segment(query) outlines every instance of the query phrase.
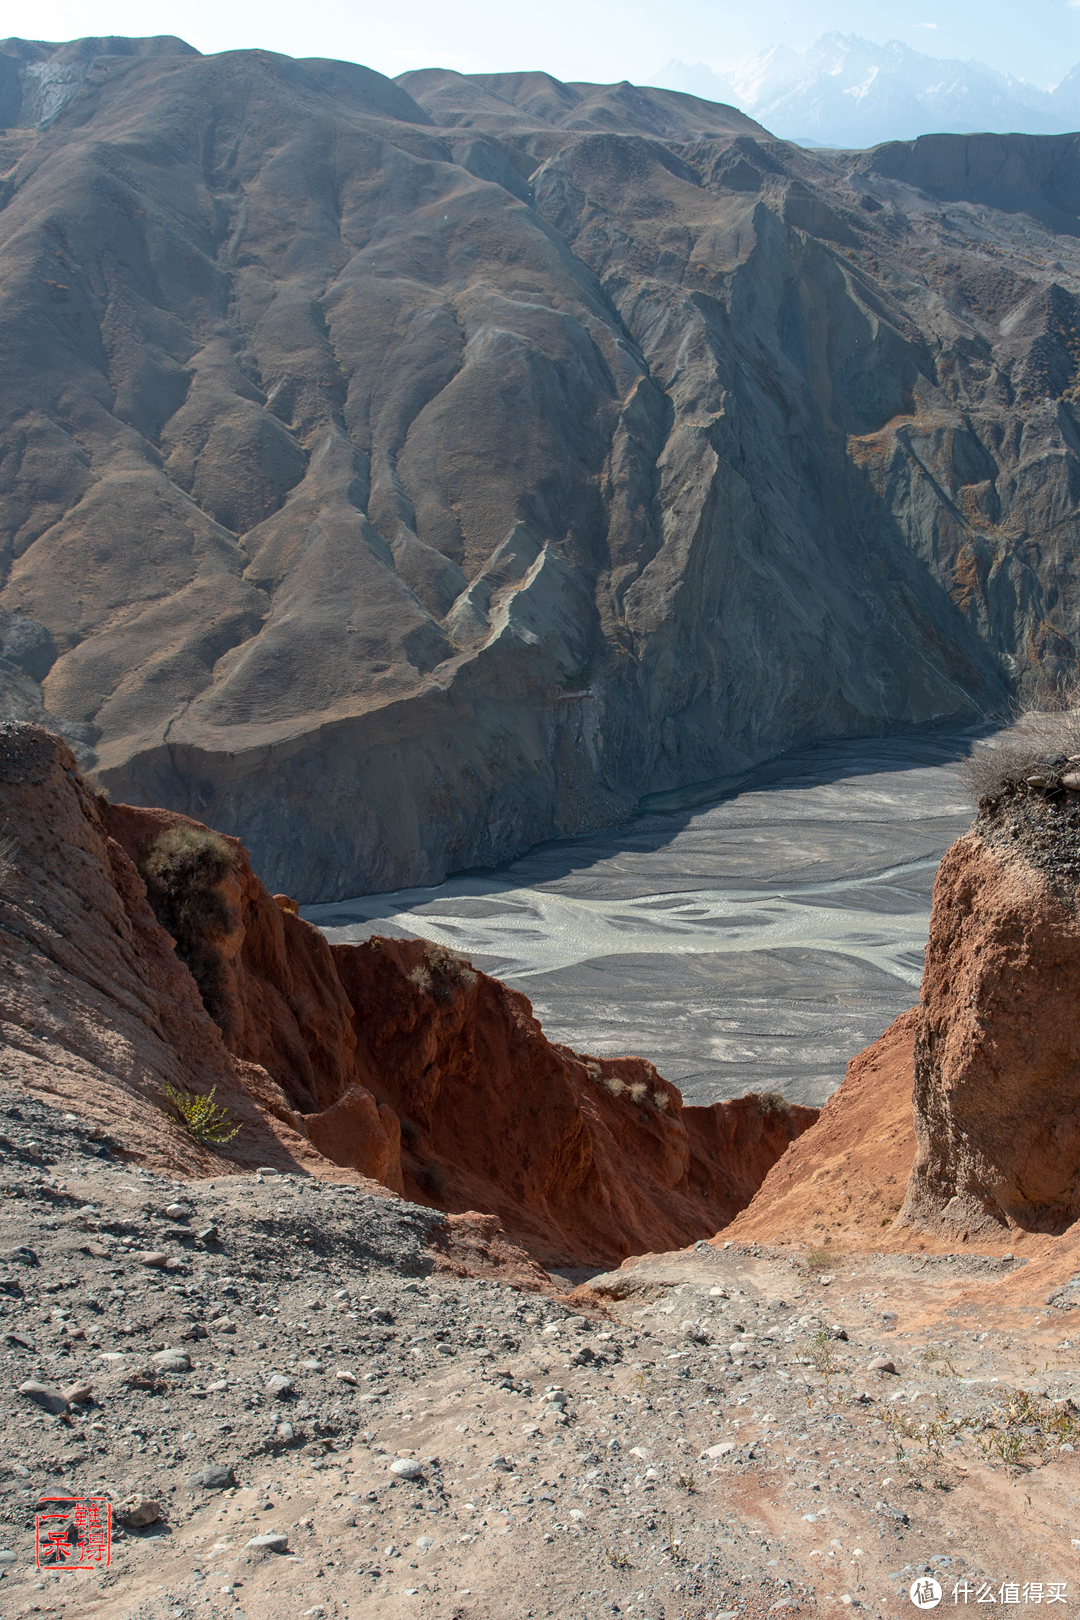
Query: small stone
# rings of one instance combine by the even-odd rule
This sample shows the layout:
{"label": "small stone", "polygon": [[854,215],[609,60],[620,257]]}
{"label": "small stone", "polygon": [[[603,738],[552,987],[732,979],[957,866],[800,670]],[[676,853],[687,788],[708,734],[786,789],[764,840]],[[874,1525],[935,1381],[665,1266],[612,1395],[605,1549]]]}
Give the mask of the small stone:
{"label": "small stone", "polygon": [[273,1374],[266,1380],[265,1387],[266,1392],[277,1397],[281,1397],[293,1393],[294,1389],[293,1381],[288,1377],[282,1374]]}
{"label": "small stone", "polygon": [[280,1532],[269,1532],[250,1539],[245,1545],[250,1549],[262,1549],[272,1552],[283,1553],[288,1550],[288,1535]]}
{"label": "small stone", "polygon": [[723,1442],[705,1449],[701,1454],[701,1459],[707,1458],[715,1460],[725,1457],[735,1450],[734,1442]]}
{"label": "small stone", "polygon": [[255,1173],[257,1177],[279,1177],[282,1173],[274,1167],[259,1167]]}
{"label": "small stone", "polygon": [[390,1472],[403,1479],[410,1480],[416,1480],[421,1478],[423,1474],[422,1464],[418,1460],[411,1458],[397,1458],[390,1466]]}
{"label": "small stone", "polygon": [[212,1332],[223,1334],[234,1334],[237,1330],[236,1323],[231,1319],[224,1317],[216,1319],[210,1323],[210,1328]]}
{"label": "small stone", "polygon": [[209,1242],[216,1241],[218,1237],[218,1230],[215,1225],[211,1224],[199,1229],[196,1234],[199,1240],[205,1243]]}
{"label": "small stone", "polygon": [[112,1252],[108,1246],[98,1242],[89,1242],[82,1246],[82,1251],[88,1256],[98,1258],[108,1258]]}
{"label": "small stone", "polygon": [[1071,791],[1080,791],[1080,772],[1074,771],[1070,771],[1061,777],[1062,786]]}
{"label": "small stone", "polygon": [[19,1385],[19,1393],[27,1396],[51,1413],[58,1414],[66,1412],[69,1406],[68,1399],[57,1389],[32,1380]]}
{"label": "small stone", "polygon": [[13,1550],[5,1549],[0,1549],[0,1566],[7,1566],[12,1565],[17,1562],[17,1554]]}
{"label": "small stone", "polygon": [[568,1331],[583,1332],[587,1330],[590,1324],[587,1318],[583,1316],[571,1316],[564,1319],[564,1325]]}
{"label": "small stone", "polygon": [[164,1269],[168,1264],[170,1257],[165,1251],[150,1251],[132,1255],[143,1266],[153,1269]]}
{"label": "small stone", "polygon": [[189,1356],[179,1348],[169,1347],[156,1353],[150,1357],[152,1366],[162,1372],[180,1373],[191,1371],[191,1362]]}
{"label": "small stone", "polygon": [[176,1203],[171,1203],[166,1207],[165,1214],[173,1220],[187,1219],[189,1212],[184,1205]]}
{"label": "small stone", "polygon": [[62,1393],[65,1400],[72,1405],[89,1403],[93,1398],[92,1386],[85,1382],[78,1382],[67,1387]]}
{"label": "small stone", "polygon": [[303,1360],[299,1364],[300,1368],[305,1371],[315,1373],[320,1373],[324,1371],[324,1364],[316,1358],[308,1358]]}
{"label": "small stone", "polygon": [[877,1356],[868,1365],[867,1370],[872,1371],[886,1373],[896,1375],[896,1368],[894,1362],[889,1358],[885,1356]]}
{"label": "small stone", "polygon": [[287,1422],[282,1422],[276,1428],[275,1432],[278,1438],[286,1442],[292,1441],[295,1437],[294,1430],[291,1424]]}
{"label": "small stone", "polygon": [[434,1539],[426,1535],[418,1538],[416,1545],[421,1552],[428,1552],[435,1544]]}
{"label": "small stone", "polygon": [[147,1496],[135,1495],[114,1507],[115,1515],[123,1525],[134,1528],[144,1528],[159,1521],[162,1515],[160,1504]]}
{"label": "small stone", "polygon": [[230,1465],[211,1464],[190,1476],[190,1485],[211,1490],[220,1490],[236,1485],[234,1470]]}
{"label": "small stone", "polygon": [[358,1380],[355,1374],[345,1369],[338,1369],[335,1373],[335,1378],[344,1383],[354,1386],[358,1385]]}

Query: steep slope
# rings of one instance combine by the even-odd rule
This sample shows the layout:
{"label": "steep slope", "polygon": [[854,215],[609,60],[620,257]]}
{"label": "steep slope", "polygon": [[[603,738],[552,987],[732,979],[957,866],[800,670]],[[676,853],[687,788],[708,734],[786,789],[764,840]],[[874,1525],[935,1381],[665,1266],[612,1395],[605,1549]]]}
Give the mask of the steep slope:
{"label": "steep slope", "polygon": [[[0,182],[0,697],[11,714],[59,727],[117,798],[178,809],[242,839],[271,886],[313,900],[425,881],[627,813],[643,793],[726,772],[809,737],[980,717],[1026,681],[1054,680],[1075,658],[1080,619],[1074,557],[1080,465],[1073,393],[1079,372],[1076,138],[1026,145],[1045,188],[1015,186],[1011,155],[952,219],[938,199],[986,150],[975,140],[823,160],[774,141],[742,114],[671,91],[561,83],[541,74],[408,74],[397,84],[358,66],[246,51],[205,59],[172,40],[2,45],[11,116],[37,120],[0,136],[7,172]],[[46,112],[33,97],[46,78],[64,90]]]}
{"label": "steep slope", "polygon": [[[363,1177],[463,1219],[444,1228],[444,1247],[453,1253],[506,1246],[499,1222],[535,1261],[595,1265],[709,1236],[749,1200],[773,1164],[818,1113],[756,1096],[684,1110],[679,1092],[637,1057],[592,1059],[547,1041],[525,997],[423,941],[372,940],[363,946],[330,946],[284,896],[268,896],[240,846],[175,813],[107,803],[87,790],[66,745],[32,725],[0,724],[0,823],[13,829],[0,849],[0,1080],[74,1108],[126,1155],[178,1171],[227,1174],[263,1165],[340,1179]],[[242,1130],[220,1153],[195,1143],[161,1112],[169,1086],[217,1095]],[[222,856],[202,889],[197,856],[211,848]],[[213,978],[193,976],[195,954]]]}

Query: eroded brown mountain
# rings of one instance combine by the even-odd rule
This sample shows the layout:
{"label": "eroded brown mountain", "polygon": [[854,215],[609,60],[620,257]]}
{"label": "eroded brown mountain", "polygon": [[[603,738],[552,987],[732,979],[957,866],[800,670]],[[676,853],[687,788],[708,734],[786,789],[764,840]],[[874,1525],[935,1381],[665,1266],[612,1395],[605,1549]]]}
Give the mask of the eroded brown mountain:
{"label": "eroded brown mountain", "polygon": [[730,770],[802,738],[980,716],[1018,680],[1052,678],[1076,653],[1078,262],[1073,256],[1080,202],[1076,137],[940,137],[859,154],[810,154],[778,141],[735,111],[664,90],[560,83],[543,74],[408,73],[396,84],[359,66],[243,50],[205,59],[175,39],[0,45],[0,354],[1,700],[15,717],[52,717],[118,798],[179,809],[243,839],[270,885],[314,901],[441,875],[625,813],[643,793]]}

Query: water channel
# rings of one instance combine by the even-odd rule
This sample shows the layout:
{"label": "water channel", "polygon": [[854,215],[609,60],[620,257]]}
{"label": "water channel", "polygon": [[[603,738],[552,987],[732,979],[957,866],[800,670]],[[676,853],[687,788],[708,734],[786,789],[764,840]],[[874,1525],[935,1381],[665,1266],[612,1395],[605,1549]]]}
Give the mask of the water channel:
{"label": "water channel", "polygon": [[727,781],[709,783],[645,799],[632,821],[583,837],[549,842],[494,870],[459,875],[440,885],[305,907],[303,913],[335,942],[362,940],[370,935],[423,936],[454,949],[527,994],[548,1035],[586,1052],[644,1055],[694,1103],[756,1090],[776,1090],[799,1102],[820,1104],[841,1080],[846,1062],[917,998],[935,869],[945,849],[971,822],[972,810],[958,772],[974,734],[937,734],[816,744]]}

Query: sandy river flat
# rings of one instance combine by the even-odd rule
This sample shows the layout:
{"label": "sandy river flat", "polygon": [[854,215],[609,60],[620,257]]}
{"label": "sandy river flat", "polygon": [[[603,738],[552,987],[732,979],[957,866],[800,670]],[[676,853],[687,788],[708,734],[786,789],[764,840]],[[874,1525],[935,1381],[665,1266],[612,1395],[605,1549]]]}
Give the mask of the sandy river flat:
{"label": "sandy river flat", "polygon": [[549,1036],[589,1052],[642,1054],[697,1103],[759,1090],[779,1090],[795,1101],[820,1104],[841,1080],[846,1062],[917,998],[935,869],[945,849],[970,823],[972,811],[957,772],[972,735],[940,734],[814,745],[735,779],[652,796],[631,822],[584,837],[545,844],[493,871],[464,873],[435,888],[405,890],[303,908],[332,942],[360,940],[374,933],[424,936],[461,952],[528,995]]}

